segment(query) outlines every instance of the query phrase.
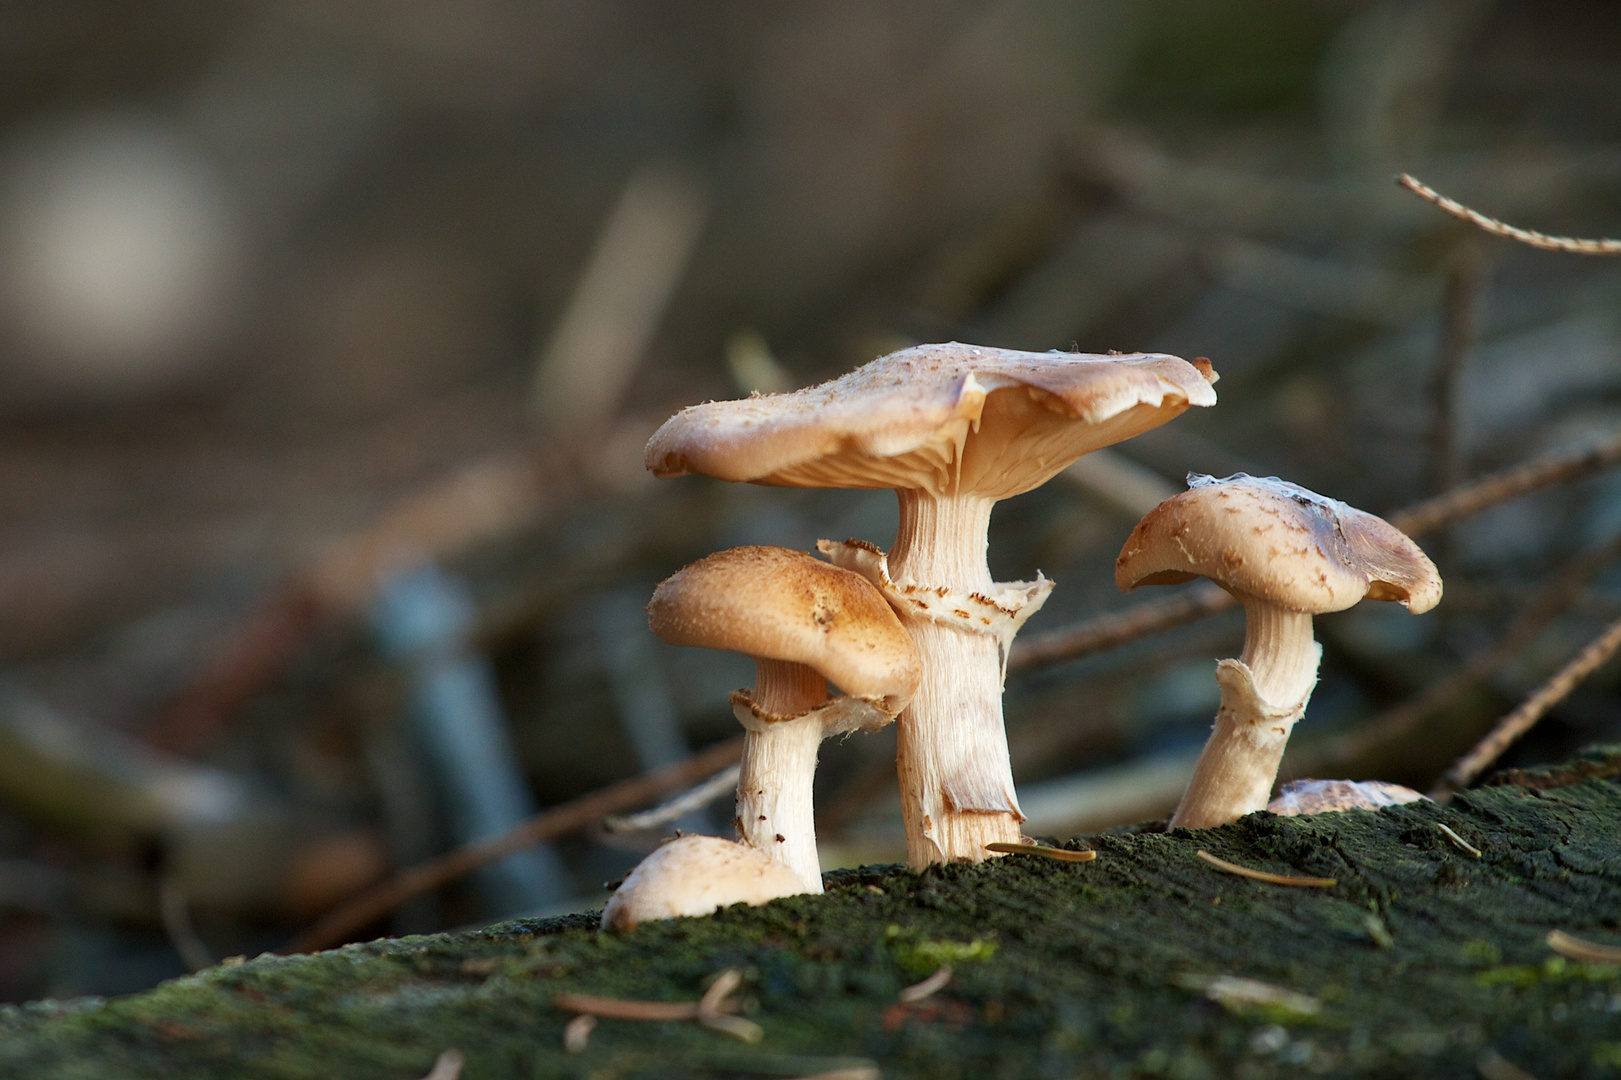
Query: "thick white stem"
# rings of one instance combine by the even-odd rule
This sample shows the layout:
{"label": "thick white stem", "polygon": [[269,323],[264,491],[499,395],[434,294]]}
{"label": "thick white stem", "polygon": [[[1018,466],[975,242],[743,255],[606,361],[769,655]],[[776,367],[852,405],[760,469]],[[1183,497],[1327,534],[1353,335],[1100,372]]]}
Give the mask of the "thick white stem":
{"label": "thick white stem", "polygon": [[[912,616],[902,608],[899,613],[918,646],[922,662],[922,682],[909,707],[898,716],[898,769],[910,864],[915,868],[942,861],[981,861],[989,856],[985,843],[1019,841],[1021,820],[1014,791],[1002,714],[1003,655],[996,637]],[[920,490],[899,490],[900,526],[888,563],[897,584],[947,589],[959,593],[991,593],[993,586],[986,557],[989,519],[994,500],[969,496],[934,496]]]}
{"label": "thick white stem", "polygon": [[[734,820],[741,841],[794,871],[804,880],[808,892],[821,893],[823,889],[815,836],[813,786],[818,750],[824,734],[822,717],[811,715],[768,724],[763,731],[746,731]],[[757,681],[752,698],[764,711],[794,717],[827,701],[826,679],[807,666],[783,661],[757,660]]]}
{"label": "thick white stem", "polygon": [[1232,821],[1267,806],[1290,732],[1303,713],[1315,683],[1321,651],[1312,634],[1311,615],[1284,610],[1252,598],[1240,597],[1246,609],[1246,642],[1240,659],[1219,661],[1217,675],[1223,699],[1213,730],[1199,759],[1185,795],[1170,823],[1172,827],[1206,828]]}

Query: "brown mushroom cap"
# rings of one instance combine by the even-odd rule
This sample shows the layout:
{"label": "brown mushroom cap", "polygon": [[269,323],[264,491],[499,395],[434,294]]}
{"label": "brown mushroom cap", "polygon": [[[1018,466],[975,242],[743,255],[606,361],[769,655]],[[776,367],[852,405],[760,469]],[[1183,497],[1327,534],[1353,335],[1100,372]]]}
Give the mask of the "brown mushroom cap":
{"label": "brown mushroom cap", "polygon": [[1143,518],[1126,542],[1116,564],[1116,584],[1125,592],[1142,585],[1181,583],[1203,575],[1235,593],[1256,597],[1291,610],[1316,614],[1343,610],[1365,598],[1396,601],[1416,614],[1431,609],[1441,598],[1442,584],[1435,567],[1413,541],[1385,520],[1279,479],[1237,475],[1220,480],[1194,474],[1189,476],[1190,489],[1165,501]]}
{"label": "brown mushroom cap", "polygon": [[848,695],[881,701],[891,716],[901,710],[917,688],[922,668],[916,646],[881,593],[863,577],[803,553],[770,546],[748,546],[715,553],[684,568],[657,586],[647,610],[652,631],[670,644],[729,650],[760,658],[795,662],[812,667]]}
{"label": "brown mushroom cap", "polygon": [[705,916],[738,902],[756,906],[777,898],[806,892],[805,884],[796,873],[757,850],[738,843],[714,837],[693,835],[672,840],[645,857],[611,896],[602,916],[603,929],[629,930],[641,922],[685,916]]}
{"label": "brown mushroom cap", "polygon": [[695,405],[670,418],[652,437],[646,451],[647,468],[661,477],[697,472],[721,479],[782,486],[925,489],[935,494],[981,494],[1001,499],[1039,486],[1082,455],[1162,424],[1192,405],[1213,405],[1213,371],[1159,353],[1110,356],[1027,352],[949,343],[917,346],[884,356],[830,382],[790,393]]}

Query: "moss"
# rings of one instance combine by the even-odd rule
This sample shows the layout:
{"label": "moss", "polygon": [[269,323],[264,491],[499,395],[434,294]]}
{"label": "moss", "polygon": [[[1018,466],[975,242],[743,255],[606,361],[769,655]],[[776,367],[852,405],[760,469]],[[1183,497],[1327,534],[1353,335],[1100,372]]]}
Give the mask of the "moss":
{"label": "moss", "polygon": [[[1542,941],[1549,928],[1616,942],[1621,919],[1621,779],[1588,766],[1466,792],[1448,807],[1421,804],[1303,819],[1256,815],[1217,830],[1117,833],[1092,838],[1100,857],[1083,865],[1014,856],[981,866],[940,867],[918,874],[887,866],[831,875],[828,894],[599,935],[590,916],[509,923],[480,932],[378,941],[302,958],[263,957],[111,1001],[47,1003],[0,1011],[0,1075],[39,1078],[418,1078],[448,1046],[466,1053],[465,1079],[803,1076],[877,1062],[887,1077],[1476,1076],[1476,1059],[1488,1049],[1543,1076],[1608,1077],[1621,1059],[1621,969],[1554,958]],[[660,1000],[694,999],[719,969],[740,969],[745,1010],[767,1033],[753,1046],[692,1023],[601,1022],[581,1055],[564,1054],[558,990]],[[1199,847],[1234,862],[1284,873],[1338,878],[1336,889],[1286,889],[1224,874],[1193,857]],[[1246,978],[1320,1002],[1315,1014],[1212,994],[1213,977]],[[943,961],[954,964],[953,983],[928,1000],[902,1005],[895,994]],[[1448,825],[1485,853],[1477,860],[1454,846],[1435,826]]]}

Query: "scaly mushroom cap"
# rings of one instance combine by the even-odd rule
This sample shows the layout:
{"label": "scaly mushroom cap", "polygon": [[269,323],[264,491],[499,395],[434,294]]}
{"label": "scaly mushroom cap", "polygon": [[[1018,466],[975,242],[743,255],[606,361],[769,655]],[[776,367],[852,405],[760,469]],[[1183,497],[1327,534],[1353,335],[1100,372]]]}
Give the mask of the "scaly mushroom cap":
{"label": "scaly mushroom cap", "polygon": [[1284,784],[1277,797],[1267,804],[1267,811],[1282,816],[1299,816],[1356,809],[1373,809],[1419,801],[1431,801],[1421,793],[1405,786],[1378,780],[1363,781],[1303,779]]}
{"label": "scaly mushroom cap", "polygon": [[1027,352],[948,343],[917,346],[884,356],[830,382],[790,393],[691,406],[664,423],[646,447],[646,467],[660,477],[697,472],[724,480],[797,487],[924,489],[935,495],[976,494],[1001,499],[1035,488],[1088,452],[1125,440],[1170,420],[1191,405],[1214,405],[1213,370],[1162,354],[1099,355]]}
{"label": "scaly mushroom cap", "polygon": [[1365,598],[1396,601],[1417,614],[1431,609],[1441,598],[1442,584],[1435,566],[1410,538],[1382,519],[1285,481],[1239,474],[1222,480],[1190,473],[1190,489],[1163,502],[1142,519],[1128,539],[1116,563],[1116,583],[1125,592],[1142,585],[1177,584],[1203,575],[1235,593],[1255,597],[1286,609],[1314,614],[1345,610]]}
{"label": "scaly mushroom cap", "polygon": [[742,902],[754,907],[780,897],[805,893],[806,885],[795,872],[748,846],[714,837],[693,835],[681,837],[666,843],[644,858],[611,896],[604,910],[601,925],[604,929],[629,930],[641,922],[685,916],[708,916],[721,908]]}
{"label": "scaly mushroom cap", "polygon": [[730,650],[759,658],[795,662],[811,667],[851,697],[874,701],[891,717],[903,710],[917,689],[922,669],[916,646],[881,593],[862,576],[797,551],[767,546],[746,546],[713,554],[684,568],[658,585],[648,609],[651,630],[669,644]]}

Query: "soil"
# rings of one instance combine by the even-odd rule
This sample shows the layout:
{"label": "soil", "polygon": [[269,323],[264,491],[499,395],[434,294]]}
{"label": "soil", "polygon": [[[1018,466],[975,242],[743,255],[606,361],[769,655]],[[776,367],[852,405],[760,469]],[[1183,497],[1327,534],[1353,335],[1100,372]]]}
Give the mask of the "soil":
{"label": "soil", "polygon": [[[1512,1065],[1542,1079],[1621,1076],[1621,967],[1562,958],[1544,940],[1552,928],[1610,946],[1621,941],[1621,747],[1599,747],[1562,766],[1504,774],[1444,806],[1426,803],[1293,819],[1261,813],[1210,831],[1131,829],[1065,844],[1097,850],[1095,861],[1068,862],[1023,855],[914,873],[893,866],[830,874],[827,893],[601,934],[592,915],[507,923],[477,932],[376,941],[305,957],[272,956],[217,967],[126,998],[39,1003],[0,1011],[0,1075],[34,1078],[418,1079],[448,1047],[466,1056],[461,1080],[569,1078],[928,1077],[1497,1077]],[[741,971],[740,1006],[765,1034],[754,1044],[690,1021],[601,1020],[581,1053],[564,1050],[559,991],[648,1000],[695,1000],[723,969]],[[1330,888],[1280,886],[1230,875],[1195,857],[1198,850],[1271,873],[1336,879]],[[954,974],[943,990],[909,1005],[896,996],[948,963]],[[1442,833],[1442,823],[1483,853],[1478,859]]]}

